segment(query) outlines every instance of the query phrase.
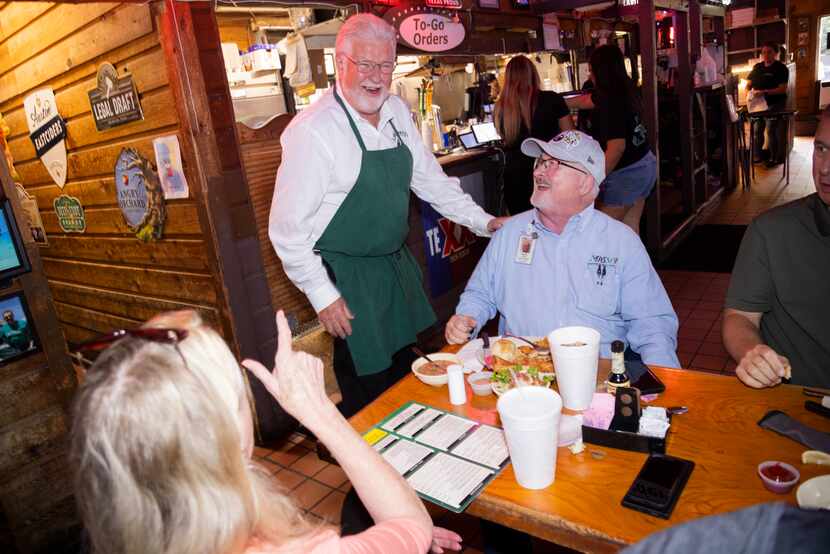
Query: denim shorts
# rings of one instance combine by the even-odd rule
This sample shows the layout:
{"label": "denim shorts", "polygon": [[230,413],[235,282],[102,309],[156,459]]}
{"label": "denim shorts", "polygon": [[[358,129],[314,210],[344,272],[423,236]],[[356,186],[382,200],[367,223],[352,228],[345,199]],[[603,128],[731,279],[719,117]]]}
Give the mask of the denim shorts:
{"label": "denim shorts", "polygon": [[627,206],[632,205],[641,198],[646,198],[654,187],[657,175],[657,160],[653,153],[650,151],[638,161],[624,168],[611,172],[601,184],[599,194],[597,199],[604,204],[620,206],[621,205]]}

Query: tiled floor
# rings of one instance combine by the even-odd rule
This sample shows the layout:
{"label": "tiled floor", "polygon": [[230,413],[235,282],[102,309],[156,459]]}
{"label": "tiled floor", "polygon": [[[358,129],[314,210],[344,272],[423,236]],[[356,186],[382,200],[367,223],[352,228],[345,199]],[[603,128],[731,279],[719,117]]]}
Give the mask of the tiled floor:
{"label": "tiled floor", "polygon": [[[730,275],[726,274],[667,270],[659,272],[679,318],[678,355],[683,367],[695,370],[727,374],[734,372],[735,364],[724,349],[721,338],[722,310]],[[273,473],[276,479],[312,519],[325,520],[335,525],[339,524],[340,512],[346,493],[352,487],[340,467],[319,460],[313,442],[301,434],[294,433],[284,443],[274,450],[255,448],[255,457]],[[798,137],[791,155],[791,181],[788,187],[780,179],[781,167],[771,171],[756,165],[756,181],[750,191],[737,191],[730,195],[710,217],[708,223],[745,225],[765,210],[814,192],[811,173],[812,139]],[[464,514],[454,514],[429,505],[435,524],[459,532],[464,539],[464,554],[480,554],[483,548],[478,519]],[[534,545],[535,554],[548,554],[570,552],[553,544],[537,541]]]}
{"label": "tiled floor", "polygon": [[707,222],[714,224],[748,225],[754,217],[772,207],[783,204],[815,192],[812,176],[812,167],[813,137],[796,137],[790,156],[790,182],[788,186],[782,178],[783,165],[769,170],[762,164],[755,164],[755,179],[750,190],[744,191],[739,187],[727,197]]}
{"label": "tiled floor", "polygon": [[658,271],[669,295],[680,322],[678,337],[678,355],[682,367],[719,373],[734,371],[735,365],[722,345],[721,335],[722,310],[730,275],[726,274],[682,271]]}

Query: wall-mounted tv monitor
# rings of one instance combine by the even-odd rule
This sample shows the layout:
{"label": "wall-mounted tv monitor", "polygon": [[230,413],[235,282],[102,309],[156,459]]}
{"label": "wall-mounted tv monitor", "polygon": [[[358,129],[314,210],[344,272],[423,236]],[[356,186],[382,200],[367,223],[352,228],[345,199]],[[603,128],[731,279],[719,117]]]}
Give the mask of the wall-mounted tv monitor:
{"label": "wall-mounted tv monitor", "polygon": [[30,271],[30,263],[9,200],[4,198],[0,203],[0,282]]}
{"label": "wall-mounted tv monitor", "polygon": [[514,8],[529,8],[530,2],[530,0],[511,0],[511,2]]}
{"label": "wall-mounted tv monitor", "polygon": [[29,355],[40,350],[39,342],[30,312],[23,293],[21,291],[0,296],[0,365],[12,360]]}

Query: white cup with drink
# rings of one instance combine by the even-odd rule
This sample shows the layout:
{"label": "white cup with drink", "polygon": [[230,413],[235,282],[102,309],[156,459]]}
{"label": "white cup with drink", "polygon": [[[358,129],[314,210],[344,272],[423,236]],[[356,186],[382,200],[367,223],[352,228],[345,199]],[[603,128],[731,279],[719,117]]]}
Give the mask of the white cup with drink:
{"label": "white cup with drink", "polygon": [[525,386],[512,389],[501,395],[497,404],[516,480],[524,488],[537,490],[546,488],[555,480],[558,434],[562,405],[560,395],[548,388],[535,386]]}
{"label": "white cup with drink", "polygon": [[558,388],[564,407],[573,410],[586,410],[590,406],[596,387],[600,340],[600,333],[593,328],[580,326],[571,326],[557,329],[548,335],[548,339],[552,357],[554,363]]}

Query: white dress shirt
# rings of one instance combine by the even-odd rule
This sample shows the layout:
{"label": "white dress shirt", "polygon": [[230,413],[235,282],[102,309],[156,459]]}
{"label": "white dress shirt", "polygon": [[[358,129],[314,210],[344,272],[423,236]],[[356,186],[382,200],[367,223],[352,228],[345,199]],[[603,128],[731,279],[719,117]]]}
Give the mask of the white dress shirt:
{"label": "white dress shirt", "polygon": [[[277,175],[269,222],[269,237],[288,277],[308,298],[318,313],[340,297],[340,293],[328,277],[320,256],[313,251],[315,244],[356,182],[361,166],[362,152],[343,110],[330,90],[294,118],[281,136],[282,160]],[[377,128],[363,118],[346,102],[338,87],[338,92],[356,125],[368,151],[386,149],[397,146],[395,128],[413,156],[412,191],[450,220],[468,227],[479,236],[488,236],[487,224],[492,218],[462,190],[458,179],[446,176],[432,152],[425,147],[405,101],[391,94],[380,109],[380,121]],[[370,222],[366,222],[366,232],[377,232]]]}

